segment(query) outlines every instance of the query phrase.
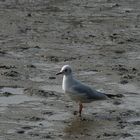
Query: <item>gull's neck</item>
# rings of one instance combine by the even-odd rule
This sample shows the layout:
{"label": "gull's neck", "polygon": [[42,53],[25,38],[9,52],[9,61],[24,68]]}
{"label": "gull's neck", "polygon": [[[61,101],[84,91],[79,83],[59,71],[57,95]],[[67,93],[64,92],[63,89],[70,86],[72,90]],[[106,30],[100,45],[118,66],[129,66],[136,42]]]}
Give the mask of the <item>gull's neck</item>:
{"label": "gull's neck", "polygon": [[64,75],[63,77],[62,88],[64,91],[68,91],[69,88],[73,85],[75,80],[74,79],[72,74],[68,74],[70,75]]}

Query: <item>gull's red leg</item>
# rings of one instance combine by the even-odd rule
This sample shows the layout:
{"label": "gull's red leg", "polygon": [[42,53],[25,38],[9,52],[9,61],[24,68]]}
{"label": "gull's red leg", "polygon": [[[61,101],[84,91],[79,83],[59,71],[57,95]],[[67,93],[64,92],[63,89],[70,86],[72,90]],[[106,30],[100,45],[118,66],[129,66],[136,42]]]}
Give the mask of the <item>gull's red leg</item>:
{"label": "gull's red leg", "polygon": [[81,115],[83,107],[82,103],[79,103],[79,115],[81,118]]}

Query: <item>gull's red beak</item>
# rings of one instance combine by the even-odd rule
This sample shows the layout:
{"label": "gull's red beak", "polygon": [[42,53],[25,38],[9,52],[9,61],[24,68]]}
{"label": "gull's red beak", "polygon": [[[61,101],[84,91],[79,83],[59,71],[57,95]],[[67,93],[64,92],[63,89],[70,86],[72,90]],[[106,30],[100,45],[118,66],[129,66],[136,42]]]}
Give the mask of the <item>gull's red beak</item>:
{"label": "gull's red beak", "polygon": [[58,72],[58,73],[55,74],[58,75],[62,74],[62,72]]}

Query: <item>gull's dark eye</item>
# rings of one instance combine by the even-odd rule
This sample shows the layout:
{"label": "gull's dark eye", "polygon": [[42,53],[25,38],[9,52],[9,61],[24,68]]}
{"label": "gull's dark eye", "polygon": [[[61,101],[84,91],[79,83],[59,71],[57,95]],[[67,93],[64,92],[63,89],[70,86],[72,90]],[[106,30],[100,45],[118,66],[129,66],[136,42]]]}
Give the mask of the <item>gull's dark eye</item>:
{"label": "gull's dark eye", "polygon": [[66,72],[69,70],[65,69],[65,73]]}

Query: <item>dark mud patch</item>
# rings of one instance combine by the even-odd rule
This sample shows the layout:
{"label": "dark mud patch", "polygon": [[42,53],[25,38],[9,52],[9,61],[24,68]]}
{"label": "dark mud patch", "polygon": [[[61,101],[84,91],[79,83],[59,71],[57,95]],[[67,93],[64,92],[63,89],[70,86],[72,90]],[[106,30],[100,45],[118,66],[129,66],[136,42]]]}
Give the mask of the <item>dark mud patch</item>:
{"label": "dark mud patch", "polygon": [[[116,65],[111,69],[119,72],[117,73],[120,75],[126,74],[124,73],[131,74],[136,74],[138,71],[138,69],[133,67],[131,68],[132,67],[127,67],[124,65]],[[129,77],[128,76],[128,78],[129,78]]]}
{"label": "dark mud patch", "polygon": [[20,134],[24,134],[26,132],[23,130],[17,130],[16,133]]}
{"label": "dark mud patch", "polygon": [[21,129],[28,130],[35,128],[32,126],[22,126]]}
{"label": "dark mud patch", "polygon": [[32,64],[28,65],[27,64],[27,68],[36,68],[36,66]]}
{"label": "dark mud patch", "polygon": [[0,69],[11,69],[16,68],[16,66],[10,65],[0,65]]}
{"label": "dark mud patch", "polygon": [[123,102],[120,100],[114,100],[113,103],[115,105],[121,105]]}
{"label": "dark mud patch", "polygon": [[0,50],[0,56],[4,56],[6,53],[6,51],[4,51]]}
{"label": "dark mud patch", "polygon": [[120,116],[123,118],[131,117],[138,116],[140,115],[139,113],[133,110],[127,110],[123,112],[120,112]]}
{"label": "dark mud patch", "polygon": [[102,136],[98,136],[98,138],[101,137],[109,137],[107,138],[114,137],[121,137],[124,138],[130,137],[134,136],[129,133],[122,133],[120,134],[115,132],[111,133],[107,133],[105,132]]}
{"label": "dark mud patch", "polygon": [[114,70],[117,71],[117,72],[120,77],[120,83],[122,84],[126,84],[133,81],[135,79],[137,78],[135,77],[138,77],[139,70],[137,68],[133,67],[127,67],[123,65],[116,65],[112,68],[113,72]]}
{"label": "dark mud patch", "polygon": [[133,135],[129,133],[123,133],[122,132],[121,137],[125,138],[130,137],[134,136]]}
{"label": "dark mud patch", "polygon": [[1,94],[0,92],[0,97],[4,96],[7,97],[8,97],[14,94],[10,93],[11,92],[2,92]]}
{"label": "dark mud patch", "polygon": [[140,121],[135,121],[134,120],[133,125],[140,125]]}
{"label": "dark mud patch", "polygon": [[120,135],[115,132],[111,133],[106,133],[106,131],[103,135],[103,136],[108,137],[115,136],[117,136]]}
{"label": "dark mud patch", "polygon": [[57,78],[53,76],[51,76],[50,75],[49,79],[53,80]]}
{"label": "dark mud patch", "polygon": [[51,116],[55,114],[51,111],[45,111],[45,110],[40,113],[44,115]]}
{"label": "dark mud patch", "polygon": [[120,49],[113,51],[117,54],[121,54],[125,53],[125,50]]}
{"label": "dark mud patch", "polygon": [[108,97],[112,99],[119,98],[123,98],[125,96],[122,94],[106,94],[107,96]]}
{"label": "dark mud patch", "polygon": [[9,77],[15,77],[16,78],[20,76],[20,73],[16,71],[10,70],[12,71],[4,72],[2,75]]}
{"label": "dark mud patch", "polygon": [[28,116],[30,117],[26,116],[25,119],[29,121],[36,121],[34,122],[39,121],[46,120],[44,118],[35,116]]}

